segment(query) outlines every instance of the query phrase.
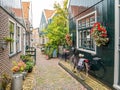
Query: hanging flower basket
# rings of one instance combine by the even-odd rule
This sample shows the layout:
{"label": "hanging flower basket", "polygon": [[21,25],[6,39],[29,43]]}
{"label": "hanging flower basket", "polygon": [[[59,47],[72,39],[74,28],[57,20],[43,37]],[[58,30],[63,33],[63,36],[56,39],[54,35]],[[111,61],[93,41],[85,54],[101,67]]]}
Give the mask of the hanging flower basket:
{"label": "hanging flower basket", "polygon": [[66,39],[66,43],[70,46],[72,45],[72,40],[70,34],[66,34],[65,39]]}
{"label": "hanging flower basket", "polygon": [[106,44],[108,43],[109,39],[107,33],[107,31],[104,26],[102,26],[98,21],[97,24],[96,22],[91,30],[91,35],[93,38],[97,46],[107,45]]}

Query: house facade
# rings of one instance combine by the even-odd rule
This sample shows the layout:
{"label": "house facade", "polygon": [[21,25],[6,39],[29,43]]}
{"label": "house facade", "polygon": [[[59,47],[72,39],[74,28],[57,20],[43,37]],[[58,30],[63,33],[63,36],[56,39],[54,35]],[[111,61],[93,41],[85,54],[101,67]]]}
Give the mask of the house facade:
{"label": "house facade", "polygon": [[48,42],[48,38],[46,37],[45,36],[43,32],[41,31],[44,30],[46,27],[47,29],[48,24],[50,24],[53,16],[54,16],[55,12],[56,11],[52,10],[44,9],[41,16],[40,24],[39,29],[40,43],[42,45],[46,44]]}
{"label": "house facade", "polygon": [[34,28],[32,32],[32,47],[35,47],[39,45],[40,44],[39,39],[39,30],[38,32],[39,28]]}
{"label": "house facade", "polygon": [[[11,66],[12,66],[12,62],[15,61],[19,61],[20,57],[20,55],[24,53],[25,51],[25,28],[22,12],[21,0],[10,0],[6,1],[4,0],[0,0],[0,76],[5,73],[10,74],[8,75],[12,75]],[[13,41],[8,42],[3,38],[9,38],[13,40]]]}
{"label": "house facade", "polygon": [[[68,6],[69,16],[69,22],[70,34],[74,35],[73,36],[73,45],[77,48],[80,53],[84,54],[85,58],[92,60],[92,56],[93,54],[98,56],[102,61],[106,70],[103,78],[101,78],[95,77],[99,80],[119,90],[120,88],[120,49],[120,33],[119,20],[120,22],[119,16],[120,10],[119,6],[120,2],[119,0],[69,0]],[[93,26],[95,22],[98,22],[102,24],[104,26],[107,31],[109,42],[105,45],[100,46],[98,47],[95,42],[92,38],[90,33]],[[97,71],[100,73],[101,73],[101,71]]]}
{"label": "house facade", "polygon": [[32,31],[33,27],[32,22],[32,2],[22,2],[23,13],[23,17],[25,22],[26,32],[26,45],[30,47],[31,46],[32,46],[31,42],[33,41],[31,41],[32,35]]}

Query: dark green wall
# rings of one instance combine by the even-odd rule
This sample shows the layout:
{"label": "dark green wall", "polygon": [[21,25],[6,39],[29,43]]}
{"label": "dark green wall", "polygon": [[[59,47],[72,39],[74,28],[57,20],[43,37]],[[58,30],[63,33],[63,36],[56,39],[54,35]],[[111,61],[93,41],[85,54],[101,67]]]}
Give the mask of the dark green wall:
{"label": "dark green wall", "polygon": [[[74,17],[70,17],[70,32],[75,32],[76,28],[75,22],[77,18],[81,18],[79,17],[83,16],[88,13],[95,10],[97,11],[97,21],[101,23],[105,26],[108,33],[109,41],[108,45],[99,47],[97,47],[97,56],[101,58],[104,63],[106,69],[106,73],[104,78],[103,79],[99,79],[101,80],[105,83],[107,83],[109,85],[113,85],[114,69],[114,30],[115,32],[114,27],[114,0],[81,0],[81,6],[84,6],[85,7],[83,11],[79,11],[80,14]],[[91,54],[89,53],[84,52],[80,51],[78,52],[83,53],[84,53],[85,57],[91,59]],[[74,44],[76,44],[76,38],[75,34],[73,38],[74,40]]]}

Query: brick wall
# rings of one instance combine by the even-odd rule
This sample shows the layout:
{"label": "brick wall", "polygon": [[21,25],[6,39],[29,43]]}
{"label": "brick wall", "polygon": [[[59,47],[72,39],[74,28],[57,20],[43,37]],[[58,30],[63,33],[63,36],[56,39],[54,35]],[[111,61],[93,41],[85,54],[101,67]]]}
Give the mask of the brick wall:
{"label": "brick wall", "polygon": [[[14,56],[10,57],[9,56],[9,44],[8,42],[7,49],[6,47],[3,51],[0,47],[0,76],[2,73],[6,73],[5,72],[9,74],[10,75],[12,75],[11,69],[12,63],[13,60],[17,61],[20,60],[20,55],[23,54],[23,49],[24,51],[23,47],[24,49],[23,43],[24,45],[23,32],[22,30],[21,33],[22,37],[21,35],[22,39],[21,37],[22,43],[21,42],[22,46],[22,51],[18,53],[17,52]],[[9,36],[9,18],[16,22],[17,24],[18,22],[7,13],[0,7],[0,42],[4,37]]]}
{"label": "brick wall", "polygon": [[[7,45],[7,48],[3,50],[0,48],[0,74],[2,74],[4,72],[10,73],[11,75],[10,71],[11,65],[11,61],[9,59],[9,54],[8,56],[9,50]],[[8,19],[9,21],[8,17],[9,18],[6,12],[3,12],[5,11],[0,8],[0,41],[5,37],[9,35],[8,28]]]}

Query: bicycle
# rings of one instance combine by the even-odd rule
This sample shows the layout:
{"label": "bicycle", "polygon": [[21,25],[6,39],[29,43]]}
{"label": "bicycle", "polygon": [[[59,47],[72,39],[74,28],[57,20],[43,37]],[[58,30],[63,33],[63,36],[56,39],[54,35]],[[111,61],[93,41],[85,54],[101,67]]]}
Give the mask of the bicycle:
{"label": "bicycle", "polygon": [[70,63],[71,69],[74,73],[76,68],[77,73],[81,80],[85,80],[88,76],[88,69],[89,71],[88,66],[88,60],[82,57],[81,56],[77,57],[73,55],[72,55],[70,59]]}
{"label": "bicycle", "polygon": [[79,76],[81,80],[85,80],[88,76],[89,73],[91,73],[95,75],[95,76],[99,78],[103,78],[105,74],[106,70],[104,65],[102,61],[101,62],[101,58],[97,57],[92,58],[92,60],[89,60],[85,58],[82,57],[84,56],[79,56],[81,57],[77,60],[74,56],[71,56],[70,63],[70,65],[73,72],[75,69],[76,69]]}
{"label": "bicycle", "polygon": [[88,64],[89,66],[89,73],[90,73],[99,78],[104,78],[105,72],[106,74],[106,69],[103,62],[102,62],[101,58],[97,57],[94,57],[94,59],[93,57],[91,61],[90,59]]}

